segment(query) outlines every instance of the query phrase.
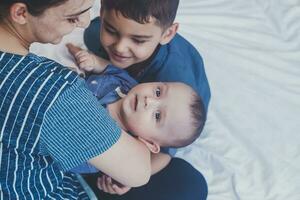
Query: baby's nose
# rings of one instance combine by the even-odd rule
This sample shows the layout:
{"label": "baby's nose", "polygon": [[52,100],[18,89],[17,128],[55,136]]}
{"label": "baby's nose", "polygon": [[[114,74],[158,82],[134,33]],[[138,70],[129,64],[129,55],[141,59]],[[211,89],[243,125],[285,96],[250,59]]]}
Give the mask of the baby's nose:
{"label": "baby's nose", "polygon": [[159,102],[158,99],[150,97],[145,97],[144,100],[144,104],[145,108],[152,107],[158,105]]}

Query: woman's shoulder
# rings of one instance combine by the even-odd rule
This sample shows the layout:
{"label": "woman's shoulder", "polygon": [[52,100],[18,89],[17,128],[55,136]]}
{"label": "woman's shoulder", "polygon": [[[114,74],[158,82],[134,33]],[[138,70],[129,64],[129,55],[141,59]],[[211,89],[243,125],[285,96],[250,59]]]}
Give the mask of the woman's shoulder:
{"label": "woman's shoulder", "polygon": [[[56,82],[58,79],[61,83],[64,82],[73,83],[77,79],[78,75],[61,64],[51,59],[31,53],[29,53],[26,55],[20,55],[11,53],[1,52],[0,50],[0,63],[1,73],[7,76],[11,75],[12,76],[19,74],[27,74],[26,77],[36,79],[50,79]],[[16,77],[21,77],[20,75]]]}
{"label": "woman's shoulder", "polygon": [[[0,53],[0,95],[4,97],[4,102],[7,102],[8,106],[22,105],[22,109],[26,112],[26,108],[31,115],[38,114],[38,118],[42,118],[46,109],[50,108],[57,98],[59,96],[76,82],[77,78],[76,73],[72,72],[64,67],[64,68],[49,59],[39,57],[35,55],[27,55],[25,56],[7,53]],[[14,107],[14,109],[19,110],[18,106]],[[40,123],[40,121],[35,123]]]}
{"label": "woman's shoulder", "polygon": [[39,55],[33,53],[29,53],[26,55],[22,55],[6,52],[4,52],[0,51],[0,61],[3,63],[1,64],[2,66],[4,61],[6,65],[9,65],[11,63],[30,63],[41,66],[46,65],[54,64],[55,65],[58,67],[63,67],[63,65],[53,60],[43,56],[39,56]]}

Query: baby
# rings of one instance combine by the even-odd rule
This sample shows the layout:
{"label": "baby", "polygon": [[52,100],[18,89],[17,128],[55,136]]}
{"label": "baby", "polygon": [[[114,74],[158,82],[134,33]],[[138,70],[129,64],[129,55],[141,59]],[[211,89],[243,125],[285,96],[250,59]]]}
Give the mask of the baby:
{"label": "baby", "polygon": [[[112,117],[120,126],[124,130],[130,133],[145,144],[153,154],[160,152],[160,147],[175,147],[173,148],[183,147],[192,143],[200,135],[206,119],[204,107],[201,99],[193,89],[186,84],[178,82],[155,82],[138,84],[133,78],[129,76],[125,70],[112,66],[109,62],[84,50],[79,49],[69,43],[67,47],[76,60],[78,67],[77,72],[85,75],[87,86],[99,100],[101,104],[105,106]],[[78,173],[91,173],[98,171],[94,168],[86,163],[71,170]],[[92,71],[92,75],[87,74]]]}

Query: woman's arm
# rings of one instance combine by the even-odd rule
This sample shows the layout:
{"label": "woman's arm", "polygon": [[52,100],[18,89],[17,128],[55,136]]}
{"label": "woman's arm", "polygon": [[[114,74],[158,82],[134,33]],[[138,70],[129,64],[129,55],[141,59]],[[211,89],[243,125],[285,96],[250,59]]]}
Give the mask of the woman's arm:
{"label": "woman's arm", "polygon": [[153,154],[152,152],[151,157],[151,175],[155,174],[163,169],[168,165],[171,160],[171,156],[168,154],[163,153],[159,153]]}
{"label": "woman's arm", "polygon": [[84,80],[78,78],[73,84],[66,88],[57,98],[45,115],[41,129],[40,144],[41,151],[50,156],[62,171],[67,171],[89,160],[91,164],[122,183],[131,186],[139,186],[145,184],[148,180],[151,174],[150,159],[150,153],[143,144],[122,130],[120,128],[114,120],[110,117],[108,112],[101,106],[99,102],[86,87]]}
{"label": "woman's arm", "polygon": [[[118,182],[117,182],[109,176],[105,174],[104,174],[98,178],[97,181],[97,187],[104,192],[111,194],[115,194],[122,195],[129,191],[131,188],[131,187],[121,184]],[[158,154],[151,154],[151,169],[152,167],[151,173],[152,175],[160,171],[168,165],[171,160],[171,156],[168,154],[160,153],[156,153]]]}
{"label": "woman's arm", "polygon": [[115,180],[125,185],[132,187],[137,187],[145,184],[149,181],[151,174],[151,170],[150,153],[144,144],[130,136],[126,132],[122,130],[121,136],[117,142],[109,149],[100,155],[93,158],[89,160],[89,163],[93,165],[104,173],[110,176]]}

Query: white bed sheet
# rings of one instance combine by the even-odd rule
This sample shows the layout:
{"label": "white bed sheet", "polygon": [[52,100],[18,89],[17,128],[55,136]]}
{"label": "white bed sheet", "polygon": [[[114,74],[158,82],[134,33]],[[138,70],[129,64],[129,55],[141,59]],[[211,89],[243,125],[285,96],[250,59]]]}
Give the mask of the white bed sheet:
{"label": "white bed sheet", "polygon": [[[177,20],[180,24],[179,32],[196,46],[203,57],[208,78],[210,83],[212,95],[206,126],[202,136],[193,144],[188,147],[180,149],[177,155],[189,161],[204,174],[207,180],[209,189],[208,200],[300,200],[300,54],[300,0],[181,0]],[[73,64],[63,44],[69,41],[82,45],[82,30],[78,30],[66,37],[60,46],[46,45],[33,45],[33,51],[59,61],[67,65]],[[92,11],[92,16],[97,16],[100,3],[97,2]]]}

